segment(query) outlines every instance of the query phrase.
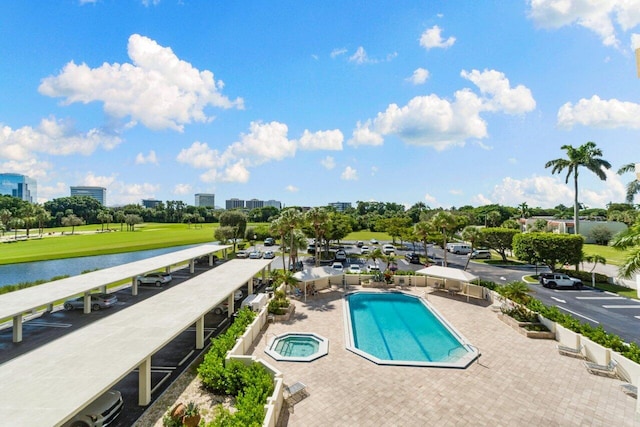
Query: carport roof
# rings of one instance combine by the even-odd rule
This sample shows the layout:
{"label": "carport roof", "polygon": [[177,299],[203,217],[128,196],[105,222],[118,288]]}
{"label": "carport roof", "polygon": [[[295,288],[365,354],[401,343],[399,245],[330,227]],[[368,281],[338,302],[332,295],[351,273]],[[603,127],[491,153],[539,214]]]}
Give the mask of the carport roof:
{"label": "carport roof", "polygon": [[26,354],[0,365],[0,414],[14,426],[33,426],[58,425],[73,416],[77,411],[111,388],[121,379],[201,317],[250,280],[259,272],[270,264],[272,260],[232,260],[162,292],[157,295],[93,323]]}

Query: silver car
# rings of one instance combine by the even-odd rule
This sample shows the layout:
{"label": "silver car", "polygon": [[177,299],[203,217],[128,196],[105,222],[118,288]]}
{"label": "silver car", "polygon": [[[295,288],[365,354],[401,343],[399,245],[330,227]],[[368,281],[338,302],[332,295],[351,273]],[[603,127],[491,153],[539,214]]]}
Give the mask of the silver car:
{"label": "silver car", "polygon": [[[111,294],[100,293],[96,294],[91,294],[91,309],[95,311],[99,310],[103,308],[107,308],[112,306],[116,304],[118,300],[116,295]],[[84,309],[84,297],[79,297],[65,301],[64,306],[66,310],[80,309]]]}
{"label": "silver car", "polygon": [[105,427],[111,425],[119,415],[123,407],[123,400],[120,392],[116,390],[110,390],[95,400],[79,412],[70,420],[62,425],[65,427]]}
{"label": "silver car", "polygon": [[155,285],[157,288],[172,281],[172,277],[170,273],[153,272],[137,277],[137,281],[138,285]]}

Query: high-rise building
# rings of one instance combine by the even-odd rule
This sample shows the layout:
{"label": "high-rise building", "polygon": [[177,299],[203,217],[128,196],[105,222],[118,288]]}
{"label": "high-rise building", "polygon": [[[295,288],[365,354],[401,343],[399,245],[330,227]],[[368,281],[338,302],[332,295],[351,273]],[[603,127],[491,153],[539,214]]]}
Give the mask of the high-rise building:
{"label": "high-rise building", "polygon": [[264,201],[264,207],[274,207],[280,210],[282,205],[280,201],[272,200],[266,200],[268,201]]}
{"label": "high-rise building", "polygon": [[250,209],[249,210],[263,207],[264,206],[264,202],[261,200],[256,199],[252,199],[247,201],[246,201],[245,205],[246,209]]}
{"label": "high-rise building", "polygon": [[352,207],[352,206],[351,202],[332,202],[334,203],[329,203],[328,206],[333,207],[338,212],[343,212],[348,209]]}
{"label": "high-rise building", "polygon": [[242,200],[235,198],[233,198],[225,201],[225,208],[228,210],[232,209],[236,209],[240,208],[241,209],[245,207],[245,203],[244,200]]}
{"label": "high-rise building", "polygon": [[196,194],[195,195],[195,206],[197,207],[201,206],[206,207],[215,207],[215,194],[202,193],[198,193]]}
{"label": "high-rise building", "polygon": [[29,176],[13,173],[0,173],[0,194],[12,196],[31,203],[37,203],[37,184],[35,180],[28,177]]}
{"label": "high-rise building", "polygon": [[70,196],[86,196],[91,197],[99,201],[101,204],[106,206],[106,188],[102,187],[86,186],[70,186]]}
{"label": "high-rise building", "polygon": [[162,203],[162,201],[154,199],[142,199],[142,206],[145,208],[154,208],[158,206],[158,205]]}

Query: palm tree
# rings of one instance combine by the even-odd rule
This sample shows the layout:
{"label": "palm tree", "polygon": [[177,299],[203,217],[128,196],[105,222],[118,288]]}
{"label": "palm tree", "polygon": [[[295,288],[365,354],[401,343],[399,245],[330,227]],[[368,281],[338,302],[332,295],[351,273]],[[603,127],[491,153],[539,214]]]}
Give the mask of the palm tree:
{"label": "palm tree", "polygon": [[435,229],[439,230],[442,236],[443,242],[444,255],[443,262],[443,266],[446,267],[447,265],[447,245],[448,237],[452,235],[458,228],[459,224],[454,215],[449,212],[444,211],[440,211],[433,216],[430,221]]}
{"label": "palm tree", "polygon": [[270,227],[270,231],[271,233],[280,237],[281,244],[281,248],[282,264],[284,268],[285,262],[285,237],[288,231],[288,227],[282,219],[278,217],[271,222]]}
{"label": "palm tree", "polygon": [[[480,229],[476,226],[468,226],[463,229],[461,235],[462,239],[471,243],[471,247],[472,253],[474,249],[476,244],[480,241],[481,237],[481,233]],[[469,254],[465,266],[464,270],[466,270],[471,258],[471,254]]]}
{"label": "palm tree", "polygon": [[625,260],[622,266],[620,266],[618,271],[620,276],[624,278],[631,278],[636,272],[640,271],[640,222],[637,222],[625,231],[618,234],[612,239],[612,246],[619,249],[625,249],[632,248],[629,254]]}
{"label": "palm tree", "polygon": [[[626,201],[627,203],[632,204],[636,194],[640,193],[640,183],[636,178],[627,184]],[[625,173],[630,172],[635,173],[635,163],[631,163],[623,166],[617,171],[617,174],[621,175]]]}
{"label": "palm tree", "polygon": [[314,231],[315,239],[315,265],[316,267],[320,265],[320,259],[319,255],[321,238],[324,236],[328,228],[328,224],[329,216],[326,210],[322,207],[312,207],[304,216],[305,220],[310,224]]}
{"label": "palm tree", "polygon": [[545,164],[545,168],[552,167],[552,174],[561,173],[566,169],[567,173],[565,183],[568,183],[570,177],[573,175],[574,181],[574,230],[575,234],[579,234],[579,218],[578,185],[579,167],[584,167],[591,171],[602,180],[606,180],[606,175],[602,168],[608,169],[612,166],[608,161],[601,159],[602,151],[598,148],[594,142],[589,141],[577,148],[570,145],[563,145],[561,149],[566,150],[568,159],[560,158],[549,161]]}
{"label": "palm tree", "polygon": [[428,243],[433,235],[436,231],[434,228],[432,223],[427,221],[420,221],[414,225],[414,232],[415,238],[423,244],[425,255],[425,264],[429,264],[428,249]]}

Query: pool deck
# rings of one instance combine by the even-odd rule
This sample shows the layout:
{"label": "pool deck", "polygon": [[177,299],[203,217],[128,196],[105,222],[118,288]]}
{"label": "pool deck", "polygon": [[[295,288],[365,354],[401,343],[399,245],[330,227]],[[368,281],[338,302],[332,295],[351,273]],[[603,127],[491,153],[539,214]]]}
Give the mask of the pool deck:
{"label": "pool deck", "polygon": [[[538,426],[629,426],[640,425],[635,419],[636,400],[624,394],[619,387],[621,381],[589,374],[580,360],[559,355],[555,347],[556,341],[528,339],[500,321],[490,308],[439,294],[427,294],[429,302],[482,353],[481,358],[466,369],[458,369],[379,366],[345,349],[342,290],[325,291],[305,302],[296,300],[295,316],[288,322],[271,324],[251,353],[282,371],[287,386],[299,381],[307,385],[307,395],[292,407],[283,411],[279,422],[280,426],[485,426]],[[263,352],[269,337],[289,331],[318,333],[329,339],[329,354],[312,362],[277,362]],[[418,288],[416,294],[422,295],[426,289]]]}

